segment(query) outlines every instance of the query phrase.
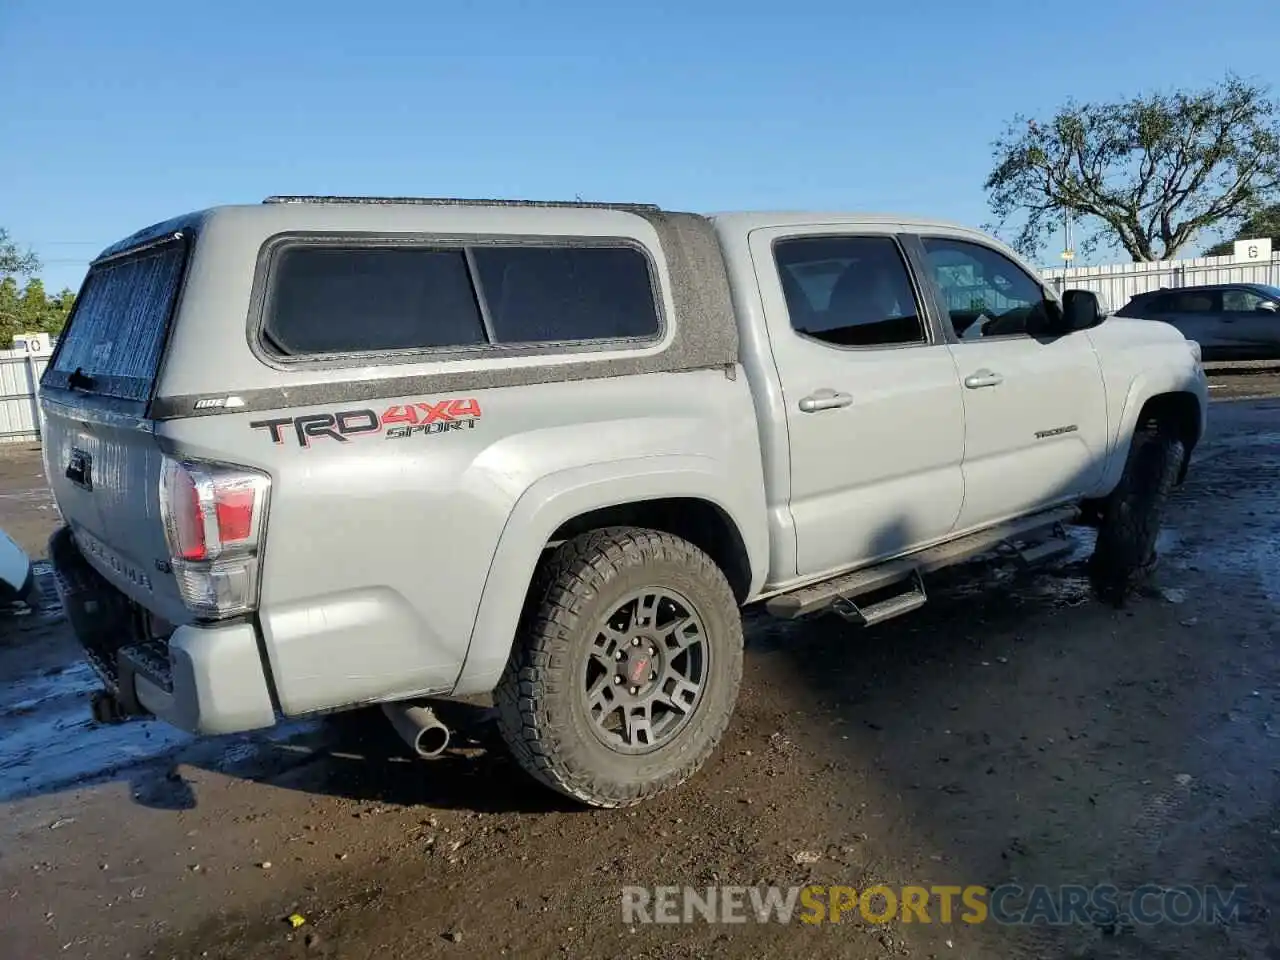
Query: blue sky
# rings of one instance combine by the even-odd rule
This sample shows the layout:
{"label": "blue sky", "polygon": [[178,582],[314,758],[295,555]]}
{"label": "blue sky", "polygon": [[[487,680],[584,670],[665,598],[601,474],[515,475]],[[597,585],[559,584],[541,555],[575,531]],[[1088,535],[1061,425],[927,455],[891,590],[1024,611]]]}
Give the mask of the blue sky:
{"label": "blue sky", "polygon": [[42,256],[47,287],[78,286],[87,260],[109,241],[176,213],[225,202],[255,202],[272,193],[364,193],[646,201],[689,210],[808,208],[907,212],[981,224],[988,217],[982,187],[992,139],[1014,113],[1046,113],[1069,96],[1092,100],[1217,81],[1227,70],[1280,86],[1280,5],[1273,0],[1238,0],[1231,4],[1083,0],[1067,5],[1009,2],[814,0],[804,3],[703,0],[596,1],[228,0],[209,2],[0,0],[0,224]]}

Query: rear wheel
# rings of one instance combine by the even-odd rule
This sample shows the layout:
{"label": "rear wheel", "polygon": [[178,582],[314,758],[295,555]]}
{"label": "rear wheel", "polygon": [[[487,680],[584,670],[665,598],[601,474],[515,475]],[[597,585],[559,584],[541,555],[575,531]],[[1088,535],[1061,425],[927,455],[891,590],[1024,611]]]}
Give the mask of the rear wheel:
{"label": "rear wheel", "polygon": [[1154,570],[1157,560],[1156,545],[1168,496],[1175,482],[1184,452],[1184,444],[1167,428],[1156,422],[1135,433],[1124,472],[1116,489],[1099,504],[1097,542],[1088,568],[1097,595],[1103,600],[1117,606],[1122,605],[1129,594],[1146,580]]}
{"label": "rear wheel", "polygon": [[534,777],[563,794],[595,807],[630,806],[680,785],[698,771],[718,743],[730,719],[741,680],[743,643],[739,609],[727,580],[709,556],[689,542],[663,532],[632,528],[612,528],[589,532],[561,546],[542,566],[530,594],[517,643],[495,695],[500,729],[517,762]]}

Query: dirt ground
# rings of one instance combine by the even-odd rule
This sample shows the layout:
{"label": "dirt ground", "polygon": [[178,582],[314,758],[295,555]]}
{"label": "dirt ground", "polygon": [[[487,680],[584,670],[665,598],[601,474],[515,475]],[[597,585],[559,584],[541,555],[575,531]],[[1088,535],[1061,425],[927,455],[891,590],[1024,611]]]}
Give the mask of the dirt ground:
{"label": "dirt ground", "polygon": [[0,445],[0,528],[24,549],[34,561],[47,557],[47,539],[58,523],[58,512],[46,483],[39,445]]}
{"label": "dirt ground", "polygon": [[[742,698],[726,739],[701,774],[679,791],[633,811],[584,811],[533,785],[505,758],[483,708],[457,705],[458,747],[436,763],[411,762],[377,715],[291,725],[265,734],[195,741],[155,723],[91,725],[83,695],[93,687],[53,603],[0,629],[0,957],[168,958],[681,957],[1056,958],[1145,960],[1280,957],[1280,663],[1275,625],[1280,585],[1280,399],[1214,403],[1210,433],[1167,517],[1157,589],[1118,612],[1090,599],[1077,559],[1028,578],[971,568],[931,587],[932,602],[917,613],[863,632],[833,617],[789,627],[751,614]],[[845,884],[861,889],[878,882],[891,885],[1066,884],[1245,886],[1248,898],[1231,924],[1084,924],[1020,927],[995,924],[842,922],[649,925],[622,922],[622,885]],[[0,525],[38,555],[56,518],[30,451],[0,458]],[[1265,378],[1214,395],[1280,392]],[[295,912],[307,920],[295,931],[284,919]]]}

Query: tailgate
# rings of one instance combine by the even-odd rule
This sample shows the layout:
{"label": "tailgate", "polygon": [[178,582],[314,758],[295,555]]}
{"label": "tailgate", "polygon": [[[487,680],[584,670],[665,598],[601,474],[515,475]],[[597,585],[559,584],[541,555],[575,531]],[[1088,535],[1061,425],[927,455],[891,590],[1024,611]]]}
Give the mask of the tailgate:
{"label": "tailgate", "polygon": [[146,415],[187,258],[187,241],[177,236],[92,266],[41,383],[45,466],[57,504],[87,559],[118,588],[160,617],[179,624],[190,618],[168,564],[169,555],[159,497],[163,455]]}

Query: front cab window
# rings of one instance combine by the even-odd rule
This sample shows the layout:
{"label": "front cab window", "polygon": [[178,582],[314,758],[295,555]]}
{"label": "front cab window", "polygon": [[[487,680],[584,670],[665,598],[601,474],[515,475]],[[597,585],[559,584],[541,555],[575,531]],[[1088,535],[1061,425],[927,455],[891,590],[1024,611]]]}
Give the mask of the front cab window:
{"label": "front cab window", "polygon": [[1276,300],[1253,290],[1239,289],[1232,289],[1223,292],[1223,313],[1254,313],[1260,311],[1275,312],[1277,307]]}
{"label": "front cab window", "polygon": [[1050,335],[1060,327],[1061,308],[1057,301],[1049,298],[1040,283],[1006,256],[982,244],[950,238],[921,238],[927,260],[942,297],[955,335],[963,342],[997,337]]}

